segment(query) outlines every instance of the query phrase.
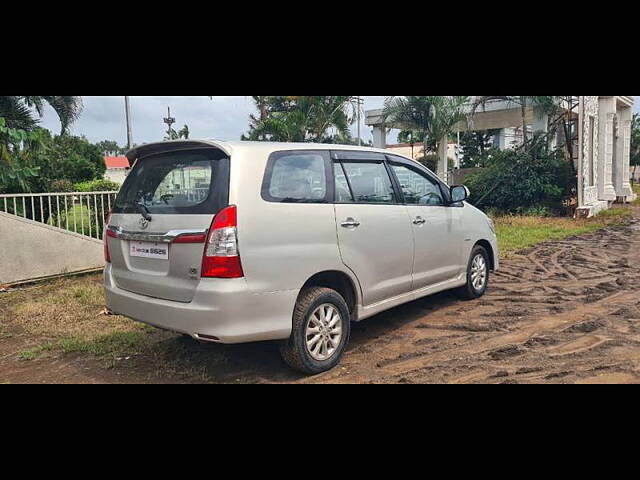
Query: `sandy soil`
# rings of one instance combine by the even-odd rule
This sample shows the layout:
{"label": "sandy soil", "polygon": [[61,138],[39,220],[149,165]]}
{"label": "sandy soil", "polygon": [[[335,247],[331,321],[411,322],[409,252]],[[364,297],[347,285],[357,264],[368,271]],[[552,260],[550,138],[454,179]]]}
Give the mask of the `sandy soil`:
{"label": "sandy soil", "polygon": [[488,293],[479,300],[464,302],[447,292],[404,305],[354,325],[350,345],[340,365],[332,371],[312,377],[303,377],[290,370],[281,362],[275,343],[240,345],[201,345],[189,339],[164,332],[157,332],[160,347],[156,352],[119,359],[117,365],[107,369],[100,358],[76,354],[51,355],[31,361],[18,361],[17,353],[35,343],[33,339],[11,329],[10,319],[4,318],[4,330],[0,332],[0,383],[50,383],[281,382],[328,383],[640,383],[640,208],[635,207],[635,217],[629,225],[610,227],[588,235],[545,243],[503,260],[500,271],[493,275]]}

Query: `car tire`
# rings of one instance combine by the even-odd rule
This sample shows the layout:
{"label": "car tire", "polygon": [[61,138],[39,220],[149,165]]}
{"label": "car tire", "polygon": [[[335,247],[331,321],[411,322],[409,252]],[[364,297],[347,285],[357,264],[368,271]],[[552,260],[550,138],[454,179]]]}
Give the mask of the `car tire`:
{"label": "car tire", "polygon": [[331,369],[339,362],[348,342],[350,333],[350,316],[348,307],[344,299],[339,293],[332,289],[324,287],[310,287],[302,290],[299,295],[294,310],[291,336],[281,343],[280,349],[283,360],[291,367],[306,374],[317,374]]}
{"label": "car tire", "polygon": [[468,262],[466,277],[466,284],[456,291],[461,298],[469,300],[481,297],[486,291],[489,281],[489,256],[485,248],[477,244],[471,252]]}

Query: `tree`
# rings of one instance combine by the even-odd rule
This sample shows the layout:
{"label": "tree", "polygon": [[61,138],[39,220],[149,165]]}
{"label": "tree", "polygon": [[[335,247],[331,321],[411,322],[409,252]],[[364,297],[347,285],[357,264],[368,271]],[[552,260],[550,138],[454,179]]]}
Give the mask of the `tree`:
{"label": "tree", "polygon": [[631,125],[631,135],[630,158],[630,164],[633,168],[632,177],[632,182],[634,182],[636,177],[636,170],[640,163],[640,114],[634,112]]}
{"label": "tree", "polygon": [[[27,131],[31,131],[37,127],[40,118],[43,116],[45,104],[49,104],[57,114],[59,118],[61,126],[61,135],[67,134],[69,126],[78,118],[82,110],[82,102],[81,97],[77,96],[0,96],[0,117],[5,118],[7,127]],[[34,117],[34,109],[37,114],[38,118]]]}
{"label": "tree", "polygon": [[168,140],[189,139],[189,127],[185,124],[181,130],[177,131],[171,127],[167,130],[164,140]]}
{"label": "tree", "polygon": [[383,111],[383,119],[390,120],[406,129],[417,131],[419,135],[423,139],[424,153],[437,152],[442,162],[446,160],[446,145],[444,144],[452,133],[456,124],[465,118],[464,107],[470,97],[464,96],[405,96],[403,97],[387,97]]}
{"label": "tree", "polygon": [[470,202],[477,206],[494,208],[504,212],[515,213],[525,213],[529,209],[542,207],[559,213],[564,209],[563,202],[572,196],[571,189],[575,185],[572,171],[560,149],[549,151],[542,137],[535,137],[531,143],[531,147],[525,150],[495,150],[485,168],[468,176],[465,181],[471,192]]}
{"label": "tree", "polygon": [[403,97],[387,97],[383,111],[383,117],[414,131],[422,138],[426,152],[436,152],[444,138],[449,136],[457,123],[465,118],[463,107],[470,97],[464,96],[407,96]]}
{"label": "tree", "polygon": [[484,131],[467,131],[460,134],[460,146],[463,157],[461,165],[462,168],[478,167],[484,167],[486,156],[492,146],[492,139],[498,131],[495,130],[488,130]]}
{"label": "tree", "polygon": [[39,168],[33,160],[33,157],[41,153],[44,148],[43,133],[41,128],[31,131],[7,127],[5,119],[0,117],[0,193],[9,193],[30,191],[32,180],[38,176]]}
{"label": "tree", "polygon": [[104,140],[95,144],[101,150],[104,155],[124,155],[127,150],[125,147],[120,147],[116,141],[110,140]]}
{"label": "tree", "polygon": [[269,97],[252,97],[260,116],[250,115],[249,133],[241,136],[242,140],[297,142],[348,143],[352,141],[349,127],[354,121],[355,113],[354,97],[348,96],[273,96]]}

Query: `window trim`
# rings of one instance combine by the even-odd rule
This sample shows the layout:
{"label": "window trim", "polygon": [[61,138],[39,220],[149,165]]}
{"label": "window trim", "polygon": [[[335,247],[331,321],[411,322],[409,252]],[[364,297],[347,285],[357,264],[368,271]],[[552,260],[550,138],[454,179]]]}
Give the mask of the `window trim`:
{"label": "window trim", "polygon": [[[261,197],[264,201],[272,203],[293,204],[324,204],[333,202],[334,192],[333,170],[330,164],[331,160],[329,150],[309,149],[299,150],[288,150],[274,151],[269,155],[266,166],[261,187]],[[286,156],[299,155],[306,155],[318,155],[322,156],[325,173],[325,196],[321,199],[312,199],[296,201],[287,201],[272,196],[269,191],[271,184],[274,166],[276,161]]]}

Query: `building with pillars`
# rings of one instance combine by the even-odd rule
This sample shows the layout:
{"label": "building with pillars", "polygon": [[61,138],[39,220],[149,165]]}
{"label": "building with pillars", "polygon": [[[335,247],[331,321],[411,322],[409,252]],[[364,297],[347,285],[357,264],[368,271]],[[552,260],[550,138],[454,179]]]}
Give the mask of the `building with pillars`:
{"label": "building with pillars", "polygon": [[[578,215],[591,216],[617,202],[627,202],[635,199],[630,182],[630,157],[631,123],[633,112],[634,96],[579,96],[572,98],[571,104],[563,105],[567,118],[571,119],[574,131],[571,139],[574,165],[578,174],[577,190],[578,194]],[[455,129],[459,131],[473,131],[498,130],[492,143],[500,149],[510,148],[522,142],[522,111],[520,106],[500,100],[489,102],[474,114],[469,121],[460,122]],[[381,109],[366,111],[365,123],[373,128],[373,143],[376,148],[386,148],[386,129],[405,127],[390,119],[384,120]],[[525,111],[525,122],[530,133],[548,131],[549,119],[541,108],[529,106]],[[451,173],[447,170],[447,151],[443,147],[436,173],[446,182]],[[552,143],[565,142],[561,130]]]}

